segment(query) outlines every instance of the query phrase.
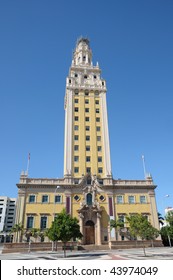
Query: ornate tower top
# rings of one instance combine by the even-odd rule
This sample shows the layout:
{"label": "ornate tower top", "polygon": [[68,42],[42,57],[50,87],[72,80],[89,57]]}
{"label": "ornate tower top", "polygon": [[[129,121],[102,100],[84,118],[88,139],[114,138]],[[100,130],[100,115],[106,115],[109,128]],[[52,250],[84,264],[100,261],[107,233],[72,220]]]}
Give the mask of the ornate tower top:
{"label": "ornate tower top", "polygon": [[89,38],[79,38],[77,41],[76,48],[73,55],[72,65],[81,66],[87,66],[92,65],[92,52],[90,48]]}

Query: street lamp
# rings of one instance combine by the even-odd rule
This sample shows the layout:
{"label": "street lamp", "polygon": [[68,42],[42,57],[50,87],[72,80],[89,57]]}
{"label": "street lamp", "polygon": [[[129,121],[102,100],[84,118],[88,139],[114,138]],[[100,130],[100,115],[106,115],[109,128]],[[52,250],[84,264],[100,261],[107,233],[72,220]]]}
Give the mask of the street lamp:
{"label": "street lamp", "polygon": [[[169,246],[172,247],[171,240],[168,232],[167,234],[168,238]],[[168,198],[169,198],[169,194],[168,194],[163,197]],[[169,225],[168,221],[167,223],[166,221],[166,225]],[[169,211],[165,211],[167,215],[168,212]],[[167,208],[168,210],[168,207]],[[165,208],[165,210],[166,210],[166,209]]]}
{"label": "street lamp", "polygon": [[[54,203],[53,216],[53,221],[55,221],[55,206],[56,202],[55,198],[56,192],[60,187],[61,186],[56,186],[54,193]],[[54,241],[52,241],[52,253],[54,250]]]}

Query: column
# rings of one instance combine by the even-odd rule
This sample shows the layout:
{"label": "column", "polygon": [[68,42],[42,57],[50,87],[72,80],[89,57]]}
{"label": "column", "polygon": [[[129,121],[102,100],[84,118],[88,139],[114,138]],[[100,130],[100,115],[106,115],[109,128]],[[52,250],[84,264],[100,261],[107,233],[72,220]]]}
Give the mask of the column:
{"label": "column", "polygon": [[101,97],[102,115],[102,127],[103,131],[102,136],[103,136],[104,152],[104,156],[105,166],[104,164],[105,170],[105,175],[109,177],[112,173],[111,168],[110,149],[109,138],[108,121],[107,112],[106,95],[107,94],[103,92],[101,93]]}
{"label": "column", "polygon": [[97,213],[97,245],[101,245],[101,220],[100,222],[101,217],[100,213]]}
{"label": "column", "polygon": [[81,244],[83,244],[84,234],[83,221],[84,217],[82,213],[79,214],[79,218],[80,232],[82,233],[83,237],[81,240]]}

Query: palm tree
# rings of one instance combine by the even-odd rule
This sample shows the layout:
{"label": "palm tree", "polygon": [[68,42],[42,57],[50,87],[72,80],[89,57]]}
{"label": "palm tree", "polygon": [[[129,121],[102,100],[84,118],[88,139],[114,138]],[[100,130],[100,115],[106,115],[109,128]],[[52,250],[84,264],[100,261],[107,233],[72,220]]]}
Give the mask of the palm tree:
{"label": "palm tree", "polygon": [[15,243],[16,242],[18,242],[18,238],[20,243],[21,239],[21,235],[19,238],[19,233],[20,231],[22,235],[23,231],[23,226],[20,222],[19,224],[16,224],[12,227],[11,232],[12,233],[16,233]]}
{"label": "palm tree", "polygon": [[161,214],[161,213],[158,212],[158,220],[160,225],[163,226],[164,224],[164,219]]}

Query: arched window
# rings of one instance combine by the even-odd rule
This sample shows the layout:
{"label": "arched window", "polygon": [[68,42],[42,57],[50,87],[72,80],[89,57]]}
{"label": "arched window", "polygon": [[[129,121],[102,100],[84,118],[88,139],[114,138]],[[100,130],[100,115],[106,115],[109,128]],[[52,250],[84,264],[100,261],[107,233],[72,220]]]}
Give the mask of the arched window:
{"label": "arched window", "polygon": [[91,177],[87,177],[87,185],[91,185]]}
{"label": "arched window", "polygon": [[86,197],[87,205],[92,205],[92,194],[90,193],[88,193]]}

